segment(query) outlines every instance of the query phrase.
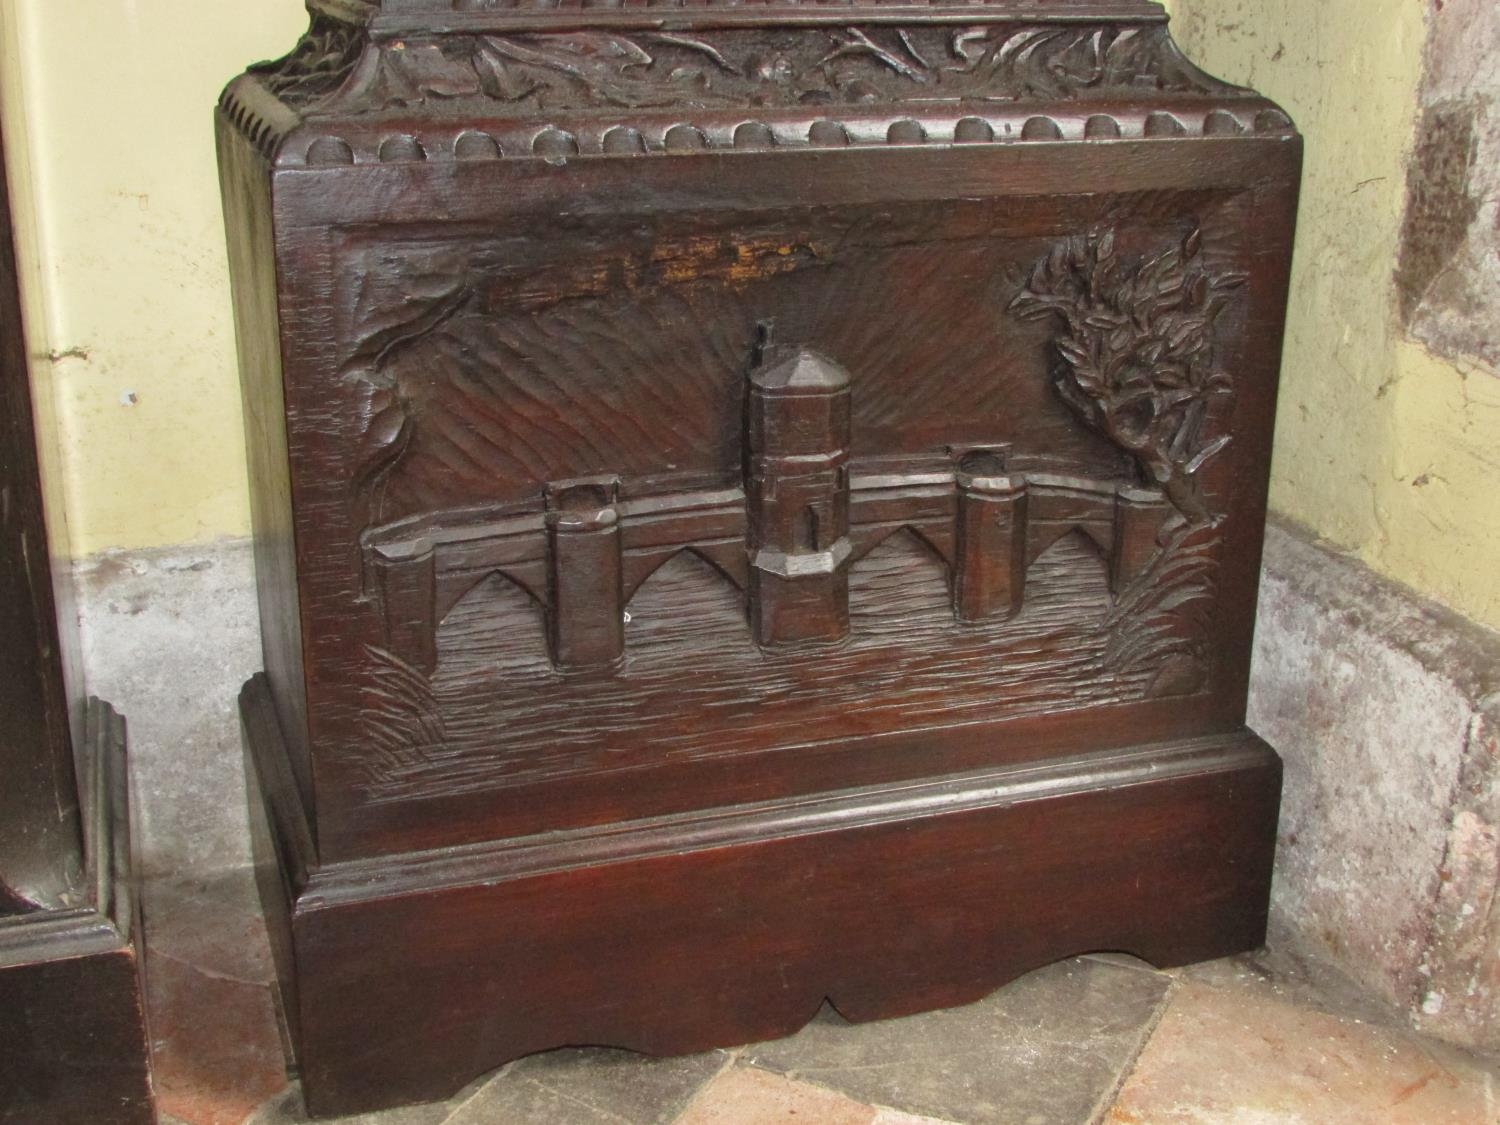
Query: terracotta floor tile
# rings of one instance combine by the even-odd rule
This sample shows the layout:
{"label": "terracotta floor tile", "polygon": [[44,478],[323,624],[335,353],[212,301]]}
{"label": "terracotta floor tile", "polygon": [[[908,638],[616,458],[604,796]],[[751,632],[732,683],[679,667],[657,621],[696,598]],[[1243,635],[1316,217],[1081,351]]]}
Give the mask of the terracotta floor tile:
{"label": "terracotta floor tile", "polygon": [[166,954],[211,974],[248,983],[269,983],[274,977],[270,950],[252,871],[244,868],[193,877],[147,879],[142,891],[144,931],[149,950]]}
{"label": "terracotta floor tile", "polygon": [[1188,979],[1181,985],[1108,1116],[1105,1125],[1496,1125],[1499,1119],[1492,1078],[1457,1055],[1408,1033],[1289,1003],[1261,985],[1215,987]]}
{"label": "terracotta floor tile", "polygon": [[707,1086],[677,1120],[676,1125],[873,1125],[878,1118],[876,1109],[831,1091],[791,1080],[751,1067],[737,1067],[726,1072]]}
{"label": "terracotta floor tile", "polygon": [[287,1086],[283,1058],[269,987],[210,975],[161,953],[147,959],[147,994],[159,1109],[192,1125],[240,1125],[255,1108]]}

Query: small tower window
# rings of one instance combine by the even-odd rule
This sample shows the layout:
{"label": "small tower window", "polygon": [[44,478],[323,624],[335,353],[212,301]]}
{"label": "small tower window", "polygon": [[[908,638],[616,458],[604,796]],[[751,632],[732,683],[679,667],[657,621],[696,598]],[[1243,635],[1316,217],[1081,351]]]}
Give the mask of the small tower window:
{"label": "small tower window", "polygon": [[814,506],[808,506],[802,509],[793,525],[794,549],[800,552],[816,551],[818,541],[818,516]]}

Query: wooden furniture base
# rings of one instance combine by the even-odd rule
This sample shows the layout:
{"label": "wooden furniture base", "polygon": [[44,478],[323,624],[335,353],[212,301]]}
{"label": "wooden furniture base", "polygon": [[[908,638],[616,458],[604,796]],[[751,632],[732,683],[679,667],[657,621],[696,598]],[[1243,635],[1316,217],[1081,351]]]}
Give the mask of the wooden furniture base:
{"label": "wooden furniture base", "polygon": [[313,1114],[332,1115],[445,1097],[481,1073],[521,1055],[567,1045],[606,1045],[666,1056],[784,1036],[806,1023],[826,998],[846,1017],[858,1022],[975,1001],[1007,981],[1057,959],[1087,951],[1122,950],[1164,967],[1251,949],[1263,941],[1281,778],[1280,759],[1249,731],[562,832],[317,867],[265,680],[257,675],[240,697],[262,892],[271,909],[281,980],[297,988],[286,1004]]}
{"label": "wooden furniture base", "polygon": [[309,1108],[324,1115],[441,1097],[513,1057],[565,1045],[600,1044],[665,1055],[789,1034],[827,1000],[858,1021],[973,1000],[1021,973],[1083,950],[1122,949],[1164,965],[1251,948],[1263,935],[1279,786],[1277,758],[1243,727],[1301,151],[1293,122],[1267,98],[1209,77],[1180,55],[1153,0],[935,0],[919,3],[680,0],[308,0],[313,22],[296,49],[231,81],[216,117],[245,406],[265,672],[243,695],[262,877]]}
{"label": "wooden furniture base", "polygon": [[136,930],[139,909],[130,875],[124,722],[108,705],[93,699],[88,706],[80,783],[88,818],[88,893],[76,906],[0,917],[0,1121],[17,1125],[131,1125],[154,1122],[147,1032]]}

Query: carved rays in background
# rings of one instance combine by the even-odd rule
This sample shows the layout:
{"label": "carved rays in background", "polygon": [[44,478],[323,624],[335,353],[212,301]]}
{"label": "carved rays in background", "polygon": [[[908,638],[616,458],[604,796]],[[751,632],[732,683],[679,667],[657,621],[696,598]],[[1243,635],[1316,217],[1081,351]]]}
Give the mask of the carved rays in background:
{"label": "carved rays in background", "polygon": [[[952,286],[961,285],[1003,308],[1015,279],[996,275],[991,256],[965,239],[935,254],[930,247],[872,245],[834,261],[818,257],[829,248],[812,245],[789,262],[778,251],[797,239],[766,237],[754,260],[736,261],[724,284],[656,283],[632,294],[628,315],[617,296],[584,291],[519,311],[493,308],[463,266],[446,287],[424,270],[413,274],[432,295],[429,309],[414,295],[411,331],[381,326],[378,349],[366,348],[351,361],[348,375],[366,388],[367,435],[360,455],[362,488],[371,494],[370,524],[451,506],[455,494],[501,501],[521,499],[540,482],[611,472],[629,480],[674,467],[713,471],[738,463],[745,357],[753,351],[757,323],[771,311],[784,338],[811,340],[859,376],[856,433],[941,426],[944,419],[1006,418],[1047,394],[1003,378],[976,381],[966,376],[1008,354],[1011,332],[999,317],[977,322],[952,306]],[[912,230],[873,232],[860,225],[846,233],[847,241],[888,240]],[[516,280],[514,286],[530,290],[543,282]]]}

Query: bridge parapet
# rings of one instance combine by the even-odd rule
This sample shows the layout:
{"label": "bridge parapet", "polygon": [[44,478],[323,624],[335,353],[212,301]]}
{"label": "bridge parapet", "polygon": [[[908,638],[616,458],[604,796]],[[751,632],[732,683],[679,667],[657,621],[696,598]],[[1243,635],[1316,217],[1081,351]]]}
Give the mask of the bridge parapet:
{"label": "bridge parapet", "polygon": [[[537,501],[485,511],[468,510],[375,529],[364,537],[366,596],[379,601],[391,652],[427,674],[436,669],[436,629],[460,599],[489,574],[500,573],[526,591],[546,615],[549,656],[561,671],[616,669],[624,653],[624,612],[641,583],[681,550],[703,556],[743,593],[747,622],[753,623],[757,596],[765,596],[764,574],[757,584],[751,494],[744,487],[713,487],[642,494],[629,483],[606,477],[553,482]],[[956,620],[977,623],[1014,616],[1024,609],[1026,573],[1039,556],[1064,535],[1077,530],[1095,544],[1107,564],[1111,590],[1117,597],[1150,566],[1173,508],[1162,493],[1117,480],[1021,471],[968,455],[914,466],[855,460],[843,476],[847,529],[822,571],[818,608],[847,584],[847,571],[886,538],[907,527],[930,545],[948,570]],[[789,585],[804,577],[787,565]]]}

